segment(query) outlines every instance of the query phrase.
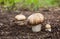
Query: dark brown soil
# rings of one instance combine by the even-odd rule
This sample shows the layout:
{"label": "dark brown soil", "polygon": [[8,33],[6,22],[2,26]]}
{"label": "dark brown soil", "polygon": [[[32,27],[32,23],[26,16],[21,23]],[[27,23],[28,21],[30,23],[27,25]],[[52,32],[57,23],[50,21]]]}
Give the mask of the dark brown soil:
{"label": "dark brown soil", "polygon": [[[19,13],[15,11],[11,11],[9,12],[5,10],[6,11],[1,11],[0,9],[0,39],[60,39],[60,10],[58,9],[52,9],[54,8],[46,9],[42,8],[38,11],[36,11],[36,12],[40,12],[41,13],[45,16],[45,21],[42,23],[43,27],[42,25],[42,30],[39,32],[38,33],[32,32],[31,28],[27,27],[29,25],[26,25],[22,26],[22,27],[14,23],[15,22],[14,19],[15,21],[14,17],[18,14],[22,13],[23,14],[27,17],[33,13],[35,13],[35,12],[27,11],[20,11]],[[46,23],[50,23],[52,27],[52,31],[51,32],[45,31],[45,27],[44,29],[45,24],[48,24]]]}

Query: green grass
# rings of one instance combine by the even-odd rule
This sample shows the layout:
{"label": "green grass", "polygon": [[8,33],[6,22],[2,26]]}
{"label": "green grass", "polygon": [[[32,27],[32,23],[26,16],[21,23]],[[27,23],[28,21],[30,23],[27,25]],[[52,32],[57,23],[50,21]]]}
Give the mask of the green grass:
{"label": "green grass", "polygon": [[0,0],[0,5],[4,5],[2,6],[10,8],[13,7],[14,8],[15,7],[24,9],[35,10],[39,9],[41,7],[51,7],[60,5],[60,1],[58,0]]}

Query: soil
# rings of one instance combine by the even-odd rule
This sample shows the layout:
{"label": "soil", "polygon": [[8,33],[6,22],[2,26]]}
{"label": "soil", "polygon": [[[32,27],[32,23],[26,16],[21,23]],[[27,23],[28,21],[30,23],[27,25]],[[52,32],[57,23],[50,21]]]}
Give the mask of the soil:
{"label": "soil", "polygon": [[[11,11],[3,10],[3,12],[0,8],[0,39],[60,39],[60,9],[58,8],[51,8],[47,9],[43,8],[41,8],[37,11],[32,12],[34,11],[18,11],[20,12],[15,11]],[[42,23],[43,27],[42,25],[42,30],[41,31],[36,33],[34,31],[33,33],[31,29],[32,28],[26,27],[31,25],[26,24],[28,25],[21,26],[15,23],[17,23],[17,22],[14,17],[19,14],[20,14],[20,13],[25,15],[27,17],[32,14],[36,12],[39,12],[43,14],[45,17],[45,21]],[[48,22],[52,27],[52,31],[51,32],[47,31],[45,31],[45,26]],[[21,23],[20,21],[19,23]]]}

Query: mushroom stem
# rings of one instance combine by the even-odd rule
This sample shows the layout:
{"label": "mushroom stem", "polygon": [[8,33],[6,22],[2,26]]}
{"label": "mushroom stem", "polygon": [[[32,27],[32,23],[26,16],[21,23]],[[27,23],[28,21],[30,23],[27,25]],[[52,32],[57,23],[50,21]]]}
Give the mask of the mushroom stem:
{"label": "mushroom stem", "polygon": [[41,31],[41,26],[43,25],[40,24],[38,25],[32,26],[32,30],[33,32],[37,32]]}
{"label": "mushroom stem", "polygon": [[45,30],[47,31],[51,31],[51,28],[47,29]]}

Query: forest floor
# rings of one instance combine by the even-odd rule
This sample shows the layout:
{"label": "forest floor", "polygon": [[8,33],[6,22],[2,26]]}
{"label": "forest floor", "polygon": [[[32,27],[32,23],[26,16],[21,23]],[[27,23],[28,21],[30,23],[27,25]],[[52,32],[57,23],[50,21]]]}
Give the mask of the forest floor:
{"label": "forest floor", "polygon": [[[18,11],[20,12],[14,11],[10,11],[10,12],[5,10],[5,12],[3,9],[3,12],[0,8],[0,39],[60,39],[60,9],[58,8],[51,8],[47,9],[43,8],[41,8],[37,11],[33,12],[34,11]],[[25,15],[27,17],[33,13],[35,13],[35,12],[39,12],[43,14],[45,17],[45,21],[41,24],[43,24],[42,30],[39,32],[38,33],[32,32],[31,28],[27,27],[29,25],[26,25],[22,27],[15,24],[14,21],[15,20],[14,17],[19,14],[21,13]],[[45,24],[48,24],[46,23],[50,23],[52,27],[52,31],[51,32],[45,31],[45,27],[44,29]]]}

